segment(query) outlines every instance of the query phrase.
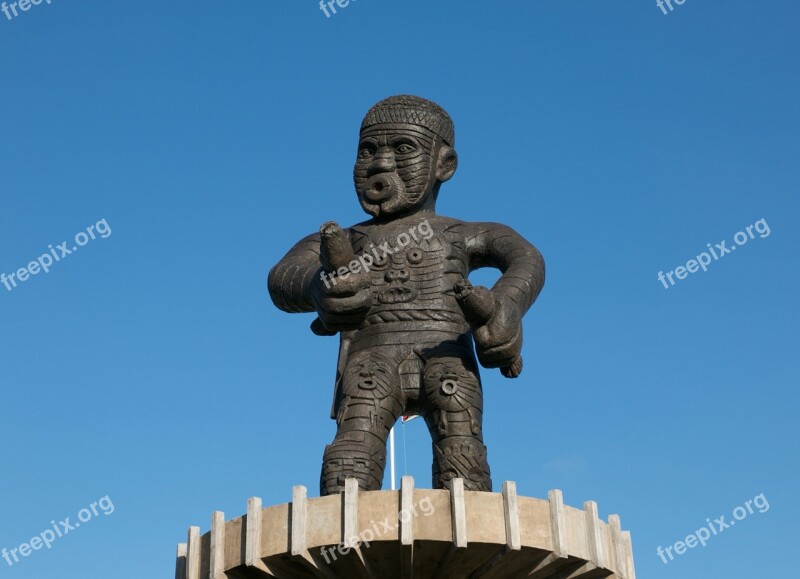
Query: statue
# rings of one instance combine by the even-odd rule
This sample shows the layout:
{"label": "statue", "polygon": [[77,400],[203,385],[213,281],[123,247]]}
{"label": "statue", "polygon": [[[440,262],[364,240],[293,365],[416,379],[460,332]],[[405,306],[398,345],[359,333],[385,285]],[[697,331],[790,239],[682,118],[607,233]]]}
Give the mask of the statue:
{"label": "statue", "polygon": [[[438,104],[415,96],[390,97],[376,104],[363,119],[354,171],[355,188],[362,207],[372,218],[343,230],[333,221],[295,245],[269,273],[268,286],[274,305],[286,312],[316,312],[312,330],[319,335],[340,335],[340,351],[332,414],[338,427],[334,441],[325,448],[320,486],[322,496],[343,491],[346,478],[356,478],[362,490],[381,490],[389,431],[401,415],[418,414],[425,419],[433,441],[433,488],[450,488],[450,480],[462,478],[467,490],[493,490],[482,432],[483,396],[477,361],[486,368],[498,368],[511,379],[521,373],[522,319],[544,284],[544,263],[538,250],[508,226],[494,223],[468,223],[434,213],[440,186],[452,177],[458,165],[452,119]],[[482,267],[498,268],[503,274],[491,289],[471,286],[467,274]]]}

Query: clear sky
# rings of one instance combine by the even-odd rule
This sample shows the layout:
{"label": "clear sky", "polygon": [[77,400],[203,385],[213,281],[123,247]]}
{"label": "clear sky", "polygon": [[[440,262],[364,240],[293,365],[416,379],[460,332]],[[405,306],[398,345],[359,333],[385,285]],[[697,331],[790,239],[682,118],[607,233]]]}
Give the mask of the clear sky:
{"label": "clear sky", "polygon": [[[238,517],[253,494],[272,504],[289,501],[292,485],[304,484],[316,495],[322,451],[334,434],[330,405],[338,340],[311,335],[312,316],[281,314],[267,298],[266,273],[295,241],[332,219],[347,225],[363,219],[350,177],[361,117],[377,100],[396,93],[418,94],[441,103],[455,119],[460,169],[441,191],[438,212],[466,220],[499,221],[513,227],[541,249],[547,264],[546,288],[525,319],[525,372],[516,382],[484,370],[485,428],[496,491],[504,480],[516,480],[521,494],[539,497],[558,487],[573,507],[596,499],[603,517],[618,512],[632,534],[640,578],[777,577],[794,573],[798,509],[798,306],[800,70],[799,5],[794,0],[688,0],[665,15],[652,0],[491,2],[357,0],[328,19],[314,0],[124,2],[120,0],[51,0],[9,19],[0,12],[0,273],[13,274],[53,248],[61,261],[0,293],[0,548],[13,549],[106,495],[114,507],[11,567],[0,558],[0,577],[25,579],[105,577],[124,579],[171,576],[175,549],[192,523],[207,531],[213,509]],[[762,494],[771,505],[665,565],[656,552]],[[407,424],[398,470],[430,486],[430,443],[423,423]],[[748,241],[694,274],[675,269],[740,231]],[[56,246],[91,227],[78,251],[62,257]],[[770,234],[747,236],[746,227],[764,219]],[[665,289],[657,273],[675,272]]]}

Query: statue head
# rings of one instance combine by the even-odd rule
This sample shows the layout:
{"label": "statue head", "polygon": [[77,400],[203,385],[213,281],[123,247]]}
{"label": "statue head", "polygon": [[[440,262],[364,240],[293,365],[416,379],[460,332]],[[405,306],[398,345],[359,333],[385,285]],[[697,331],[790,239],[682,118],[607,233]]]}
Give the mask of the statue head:
{"label": "statue head", "polygon": [[449,115],[437,104],[417,96],[399,95],[381,101],[371,108],[363,120],[354,172],[355,186],[362,209],[377,218],[390,219],[424,210],[433,212],[440,185],[451,178],[457,167],[458,160],[454,145],[454,125]]}

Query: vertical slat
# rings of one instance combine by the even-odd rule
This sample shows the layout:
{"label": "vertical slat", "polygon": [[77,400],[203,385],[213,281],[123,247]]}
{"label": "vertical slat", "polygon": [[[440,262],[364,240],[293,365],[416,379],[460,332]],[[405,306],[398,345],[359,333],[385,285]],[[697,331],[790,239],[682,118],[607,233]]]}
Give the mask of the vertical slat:
{"label": "vertical slat", "polygon": [[292,525],[291,536],[291,552],[292,556],[301,556],[305,554],[306,548],[306,534],[307,512],[308,507],[307,498],[307,489],[303,486],[299,485],[293,487],[292,494],[292,509],[291,521]]}
{"label": "vertical slat", "polygon": [[261,559],[262,519],[262,499],[258,497],[251,497],[248,502],[245,553],[245,564],[250,567],[255,566]]}
{"label": "vertical slat", "polygon": [[326,565],[321,568],[307,548],[308,522],[308,505],[307,488],[301,485],[293,486],[292,492],[291,515],[290,553],[295,563],[299,564],[310,574],[315,577],[327,577],[330,572]]}
{"label": "vertical slat", "polygon": [[358,498],[359,488],[358,481],[353,478],[348,478],[345,482],[343,525],[344,534],[342,542],[348,547],[355,547],[358,543],[359,539],[358,524]]}
{"label": "vertical slat", "polygon": [[187,571],[186,575],[187,579],[201,579],[201,548],[200,531],[199,527],[193,526],[189,528],[187,543]]}
{"label": "vertical slat", "polygon": [[498,571],[506,558],[515,551],[521,551],[521,540],[519,507],[516,483],[512,481],[504,481],[502,489],[502,493],[506,544],[505,548],[493,553],[478,567],[469,575],[469,579],[495,578],[502,576]]}
{"label": "vertical slat", "polygon": [[[401,513],[413,513],[414,487],[414,479],[410,476],[403,476],[401,480]],[[406,521],[400,516],[400,536],[402,545],[412,545],[414,540],[413,529],[413,517]]]}
{"label": "vertical slat", "polygon": [[627,575],[627,561],[624,542],[621,533],[621,521],[619,515],[609,515],[609,525],[611,532],[611,549],[613,550],[615,562],[615,567],[618,573],[623,573]]}
{"label": "vertical slat", "polygon": [[563,495],[561,491],[556,489],[549,491],[548,495],[550,506],[551,521],[554,545],[554,553],[563,558],[567,558],[566,547],[566,526],[564,510]]}
{"label": "vertical slat", "polygon": [[436,572],[431,576],[436,577],[446,577],[450,576],[450,568],[457,555],[467,548],[468,542],[464,482],[462,478],[456,478],[451,481],[450,495],[451,501],[451,513],[453,541],[447,554],[442,558]]}
{"label": "vertical slat", "polygon": [[[353,550],[354,555],[349,561],[358,577],[368,579],[373,576],[361,549],[361,534],[359,528],[358,506],[359,500],[359,485],[357,479],[348,477],[345,481],[343,522],[343,544]],[[326,566],[321,567],[315,558],[319,571],[328,571]]]}
{"label": "vertical slat", "polygon": [[590,557],[590,561],[599,567],[605,567],[605,563],[603,538],[601,532],[598,507],[595,501],[585,501],[584,507],[587,535],[587,539]]}
{"label": "vertical slat", "polygon": [[211,530],[210,553],[209,579],[224,579],[225,563],[224,559],[225,555],[225,517],[223,512],[215,511],[212,515]]}
{"label": "vertical slat", "polygon": [[454,546],[458,549],[466,548],[468,544],[464,487],[464,481],[460,477],[452,480],[451,500],[453,537]]}
{"label": "vertical slat", "polygon": [[186,579],[186,570],[187,548],[187,544],[183,543],[178,545],[177,549],[176,562],[176,579]]}
{"label": "vertical slat", "polygon": [[410,476],[404,476],[401,478],[400,501],[400,506],[401,510],[398,516],[400,523],[401,565],[401,576],[405,579],[411,579],[413,576],[414,554],[414,535],[413,531],[414,521],[412,516],[405,520],[403,513],[413,513],[414,501],[414,479]]}
{"label": "vertical slat", "polygon": [[626,571],[627,574],[625,579],[636,579],[634,560],[633,555],[631,535],[630,531],[624,531],[622,534],[623,540],[625,544],[627,566]]}
{"label": "vertical slat", "polygon": [[521,541],[518,499],[515,481],[506,481],[503,485],[502,493],[504,505],[504,511],[506,534],[506,544],[509,549],[515,551],[521,550]]}

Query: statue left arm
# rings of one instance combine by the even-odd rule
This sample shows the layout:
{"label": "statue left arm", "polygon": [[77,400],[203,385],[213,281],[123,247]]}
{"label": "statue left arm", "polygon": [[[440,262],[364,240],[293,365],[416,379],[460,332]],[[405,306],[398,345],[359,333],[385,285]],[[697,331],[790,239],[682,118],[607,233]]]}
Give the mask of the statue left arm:
{"label": "statue left arm", "polygon": [[476,223],[471,225],[467,239],[467,249],[470,255],[470,271],[485,267],[492,267],[500,270],[502,275],[492,288],[492,293],[496,296],[506,296],[518,307],[520,315],[524,315],[538,296],[544,284],[545,276],[545,268],[542,256],[536,248],[510,227],[495,223]]}
{"label": "statue left arm", "polygon": [[478,223],[469,225],[466,241],[467,249],[470,258],[469,271],[489,266],[498,269],[503,273],[490,291],[494,301],[491,317],[473,330],[478,359],[484,367],[516,368],[516,372],[503,374],[514,378],[521,369],[520,353],[522,346],[522,318],[536,299],[544,284],[545,271],[542,257],[538,250],[510,227],[493,223]]}

